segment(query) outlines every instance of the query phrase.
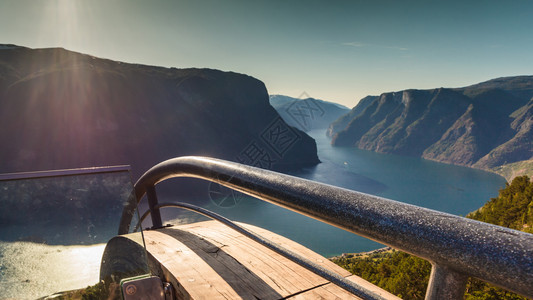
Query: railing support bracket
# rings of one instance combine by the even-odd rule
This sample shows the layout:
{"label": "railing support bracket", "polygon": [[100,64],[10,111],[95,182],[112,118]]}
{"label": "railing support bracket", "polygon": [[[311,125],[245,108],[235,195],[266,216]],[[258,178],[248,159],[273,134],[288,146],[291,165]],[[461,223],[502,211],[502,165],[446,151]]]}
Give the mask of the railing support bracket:
{"label": "railing support bracket", "polygon": [[158,201],[155,186],[149,186],[151,187],[147,187],[146,192],[148,202],[151,213],[152,224],[152,228],[155,229],[163,227],[162,224],[162,219],[161,217],[159,208],[156,208]]}
{"label": "railing support bracket", "polygon": [[435,264],[433,264],[428,287],[425,299],[428,300],[459,300],[464,298],[464,294],[468,277],[469,276],[454,271],[449,268]]}

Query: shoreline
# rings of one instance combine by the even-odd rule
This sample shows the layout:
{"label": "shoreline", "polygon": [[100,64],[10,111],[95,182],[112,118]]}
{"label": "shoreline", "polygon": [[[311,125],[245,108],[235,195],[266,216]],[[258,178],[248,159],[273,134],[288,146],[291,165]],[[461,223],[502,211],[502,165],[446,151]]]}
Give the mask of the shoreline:
{"label": "shoreline", "polygon": [[373,250],[365,252],[353,253],[342,253],[341,255],[330,257],[327,259],[332,260],[344,258],[363,257],[373,255],[371,254],[382,253],[398,251],[396,249],[387,246],[387,247],[380,248]]}

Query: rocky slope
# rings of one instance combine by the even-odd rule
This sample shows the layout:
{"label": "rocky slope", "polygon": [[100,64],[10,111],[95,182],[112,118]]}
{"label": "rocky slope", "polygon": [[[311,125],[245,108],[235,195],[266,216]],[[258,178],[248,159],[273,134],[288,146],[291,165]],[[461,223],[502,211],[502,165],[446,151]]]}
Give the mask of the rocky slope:
{"label": "rocky slope", "polygon": [[438,161],[490,170],[496,170],[505,165],[533,159],[533,76],[521,76],[496,79],[460,89],[407,90],[393,93],[385,93],[378,97],[366,97],[348,114],[340,118],[329,126],[328,133],[332,138],[332,144],[339,146],[351,146],[379,152],[416,156]]}
{"label": "rocky slope", "polygon": [[340,117],[348,113],[350,109],[342,105],[322,100],[312,98],[300,99],[290,97],[281,95],[270,95],[270,103],[277,111],[284,120],[290,125],[303,131],[307,131],[315,129],[327,129],[329,125]]}
{"label": "rocky slope", "polygon": [[357,105],[351,110],[346,114],[342,115],[331,123],[327,130],[327,135],[331,137],[336,133],[346,128],[350,121],[361,113],[371,103],[378,97],[376,96],[367,96],[359,101]]}
{"label": "rocky slope", "polygon": [[261,81],[245,75],[208,69],[176,69],[124,63],[94,57],[57,48],[49,49],[32,49],[10,45],[0,48],[0,138],[3,144],[0,150],[0,173],[107,165],[130,164],[136,177],[153,165],[163,160],[182,155],[202,155],[232,160],[271,169],[280,170],[318,164],[315,141],[302,132],[288,126],[270,105],[265,86]]}

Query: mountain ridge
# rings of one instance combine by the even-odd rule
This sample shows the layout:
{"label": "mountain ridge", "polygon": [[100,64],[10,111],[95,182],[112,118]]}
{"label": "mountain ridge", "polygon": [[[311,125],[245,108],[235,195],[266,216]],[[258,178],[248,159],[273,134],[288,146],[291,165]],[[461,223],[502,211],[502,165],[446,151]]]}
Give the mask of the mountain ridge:
{"label": "mountain ridge", "polygon": [[[533,159],[533,76],[500,77],[499,78],[462,88],[441,88],[426,90],[407,90],[363,98],[351,111],[331,124],[327,132],[335,146],[356,147],[377,152],[416,156],[436,161],[482,169],[497,172],[506,165],[519,162],[526,162]],[[512,176],[524,174],[531,175],[532,170],[526,168]]]}
{"label": "mountain ridge", "polygon": [[350,109],[340,104],[313,98],[300,99],[282,95],[269,95],[269,101],[270,103],[285,121],[288,124],[305,132],[314,129],[326,129],[335,120],[344,114],[349,112]]}
{"label": "mountain ridge", "polygon": [[[13,172],[107,165],[131,164],[135,177],[160,161],[177,156],[190,155],[212,156],[276,170],[288,169],[314,165],[319,162],[314,140],[302,132],[288,126],[270,104],[264,83],[248,75],[209,69],[177,69],[119,62],[57,48],[32,49],[24,47],[4,47],[0,53],[0,137],[5,143],[0,152],[0,172]],[[288,134],[282,145],[279,140],[268,140],[269,129]]]}

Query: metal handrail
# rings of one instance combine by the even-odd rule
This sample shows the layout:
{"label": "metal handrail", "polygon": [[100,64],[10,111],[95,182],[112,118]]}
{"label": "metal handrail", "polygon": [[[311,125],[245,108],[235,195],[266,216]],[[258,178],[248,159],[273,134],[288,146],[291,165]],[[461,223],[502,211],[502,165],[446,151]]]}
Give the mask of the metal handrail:
{"label": "metal handrail", "polygon": [[[223,160],[199,157],[182,157],[168,160],[157,165],[146,172],[135,184],[137,202],[150,190],[155,197],[155,185],[163,180],[174,177],[193,177],[211,181],[294,211],[425,259],[431,262],[433,267],[425,299],[462,299],[468,276],[475,277],[528,297],[533,297],[533,235],[526,233],[412,205],[270,171]],[[128,233],[131,221],[131,214],[124,212],[118,234]],[[153,217],[156,209],[151,205]]]}
{"label": "metal handrail", "polygon": [[58,170],[40,171],[28,172],[8,173],[0,174],[0,181],[7,181],[27,179],[33,179],[53,177],[58,177],[73,176],[95,174],[104,173],[125,172],[129,172],[132,168],[128,165],[117,165],[119,166],[114,166],[94,167],[86,168],[66,169]]}

